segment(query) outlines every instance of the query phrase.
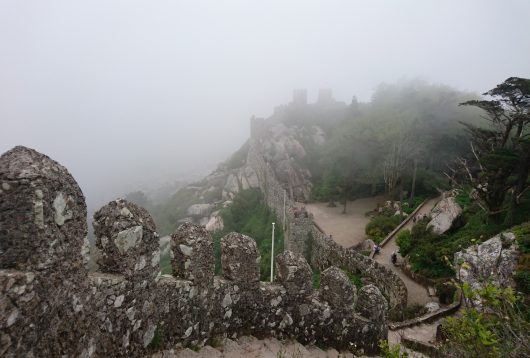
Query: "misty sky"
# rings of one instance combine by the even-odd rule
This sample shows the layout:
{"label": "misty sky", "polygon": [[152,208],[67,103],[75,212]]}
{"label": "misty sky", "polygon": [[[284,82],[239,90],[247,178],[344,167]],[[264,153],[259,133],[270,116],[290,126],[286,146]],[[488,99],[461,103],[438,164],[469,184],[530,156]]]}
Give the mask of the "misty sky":
{"label": "misty sky", "polygon": [[353,95],[367,102],[378,83],[419,77],[432,82],[448,84],[458,89],[484,92],[511,76],[530,77],[530,0],[424,1],[417,0],[361,1],[111,1],[0,0],[0,153],[18,144],[36,148],[66,166],[79,182],[90,204],[98,206],[120,194],[154,181],[168,180],[184,173],[205,172],[238,148],[248,136],[250,115],[269,116],[276,105],[289,102],[293,88],[307,88],[312,101],[320,87],[333,88],[335,98],[349,102]]}

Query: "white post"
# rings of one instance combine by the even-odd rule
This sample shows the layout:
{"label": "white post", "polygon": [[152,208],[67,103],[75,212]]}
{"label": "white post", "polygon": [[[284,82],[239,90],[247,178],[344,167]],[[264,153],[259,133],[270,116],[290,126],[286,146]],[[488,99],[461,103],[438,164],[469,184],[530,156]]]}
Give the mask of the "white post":
{"label": "white post", "polygon": [[273,281],[273,276],[274,258],[274,238],[275,224],[273,221],[272,226],[272,250],[271,255],[270,280],[271,284]]}
{"label": "white post", "polygon": [[285,232],[286,224],[286,195],[286,191],[284,188],[284,192],[283,209],[283,228]]}

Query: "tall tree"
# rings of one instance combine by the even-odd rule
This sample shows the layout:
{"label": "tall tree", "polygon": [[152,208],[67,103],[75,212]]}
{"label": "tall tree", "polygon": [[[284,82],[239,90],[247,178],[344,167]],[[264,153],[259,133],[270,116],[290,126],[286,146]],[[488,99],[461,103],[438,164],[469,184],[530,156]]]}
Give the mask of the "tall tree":
{"label": "tall tree", "polygon": [[474,100],[465,102],[460,105],[478,107],[486,113],[485,117],[489,122],[489,126],[484,128],[468,124],[464,124],[471,136],[471,160],[459,159],[469,181],[473,186],[478,196],[486,206],[490,215],[496,219],[500,219],[507,193],[512,194],[512,211],[518,203],[521,196],[528,188],[528,179],[530,164],[530,135],[529,131],[530,117],[530,79],[511,77],[483,95],[493,98],[489,100]]}

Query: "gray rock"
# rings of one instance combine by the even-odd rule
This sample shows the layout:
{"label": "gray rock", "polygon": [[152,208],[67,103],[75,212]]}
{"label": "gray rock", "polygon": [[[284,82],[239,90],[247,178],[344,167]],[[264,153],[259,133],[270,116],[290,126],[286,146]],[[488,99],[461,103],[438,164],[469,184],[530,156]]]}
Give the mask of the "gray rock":
{"label": "gray rock", "polygon": [[234,193],[232,194],[238,193],[240,189],[238,179],[236,175],[232,174],[230,174],[227,179],[223,190],[229,193]]}
{"label": "gray rock", "polygon": [[352,309],[355,300],[356,288],[351,282],[345,273],[333,265],[321,273],[320,286],[320,297],[329,303],[331,307],[341,309],[347,308]]}
{"label": "gray rock", "polygon": [[366,285],[361,288],[358,293],[358,298],[356,307],[356,311],[360,313],[363,316],[370,319],[378,321],[386,321],[386,315],[388,307],[387,301],[376,286],[372,285]]}
{"label": "gray rock", "polygon": [[[103,272],[118,273],[131,277],[138,281],[155,278],[159,270],[158,266],[146,265],[145,257],[152,257],[154,253],[159,254],[159,244],[158,235],[155,230],[155,225],[149,213],[144,209],[131,202],[123,199],[117,199],[104,206],[94,214],[93,225],[96,238],[96,245],[100,254],[96,262]],[[138,259],[143,257],[144,262],[140,265]]]}
{"label": "gray rock", "polygon": [[292,296],[296,296],[305,297],[312,293],[312,271],[309,265],[303,256],[294,253],[290,251],[285,251],[284,253],[277,255],[275,262],[276,264],[276,281],[281,283],[286,289],[288,294]]}
{"label": "gray rock", "polygon": [[206,229],[211,232],[219,231],[224,229],[224,223],[223,219],[221,215],[219,215],[219,211],[213,212],[209,219],[205,226]]}
{"label": "gray rock", "polygon": [[425,306],[429,314],[430,313],[440,310],[440,306],[438,302],[430,302],[425,305]]}
{"label": "gray rock", "polygon": [[427,226],[432,227],[433,231],[438,234],[442,234],[449,230],[452,226],[454,222],[461,214],[462,210],[458,203],[456,202],[454,197],[447,197],[439,201],[436,205],[431,212],[431,220]]}
{"label": "gray rock", "polygon": [[469,283],[473,289],[479,289],[484,287],[486,283],[490,281],[494,284],[503,287],[514,286],[513,276],[516,270],[519,254],[516,244],[514,233],[502,233],[480,244],[472,246],[462,251],[456,253],[454,259],[457,273],[462,281]]}
{"label": "gray rock", "polygon": [[260,264],[261,258],[255,240],[245,235],[237,233],[230,233],[221,239],[221,263],[224,277],[235,282],[240,287],[257,289],[259,285],[260,271]]}
{"label": "gray rock", "polygon": [[195,204],[190,206],[187,210],[187,214],[188,216],[197,217],[208,217],[212,212],[215,208],[215,205],[211,204]]}
{"label": "gray rock", "polygon": [[214,274],[214,246],[213,241],[209,233],[204,227],[188,223],[184,223],[178,227],[175,233],[171,237],[172,262],[173,274],[177,277],[192,281],[198,285],[202,285],[211,286]]}

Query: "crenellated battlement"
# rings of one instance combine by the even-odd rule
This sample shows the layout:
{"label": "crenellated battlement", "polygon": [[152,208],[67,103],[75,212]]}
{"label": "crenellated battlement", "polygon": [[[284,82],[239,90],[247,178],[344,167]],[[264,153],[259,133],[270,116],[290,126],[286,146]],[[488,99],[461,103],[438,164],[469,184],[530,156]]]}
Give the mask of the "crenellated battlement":
{"label": "crenellated battlement", "polygon": [[178,343],[195,346],[204,344],[215,337],[251,334],[261,337],[295,338],[304,343],[318,343],[344,349],[355,346],[369,353],[376,352],[379,339],[387,338],[386,301],[376,286],[366,286],[357,291],[341,270],[331,267],[322,273],[322,284],[320,290],[313,290],[311,269],[303,257],[288,250],[277,257],[275,283],[259,282],[260,254],[253,239],[237,233],[228,234],[221,241],[222,278],[214,276],[214,245],[210,235],[203,227],[187,223],[181,225],[170,239],[173,275],[159,275],[159,244],[155,226],[150,214],[141,207],[122,199],[110,202],[95,213],[93,222],[98,254],[97,262],[100,272],[88,273],[85,265],[87,250],[86,204],[80,188],[66,169],[46,156],[28,148],[17,147],[0,156],[0,355],[7,357],[28,356],[140,356],[164,348],[172,348]]}

